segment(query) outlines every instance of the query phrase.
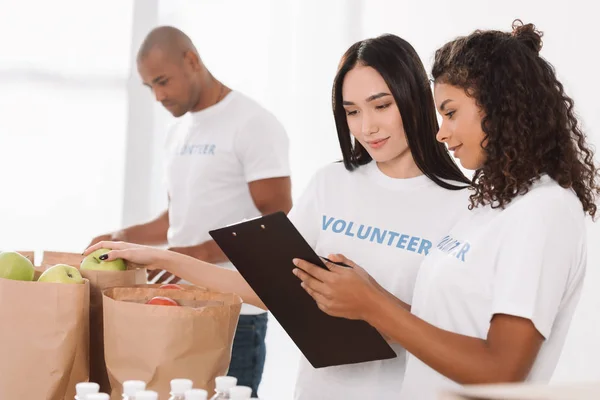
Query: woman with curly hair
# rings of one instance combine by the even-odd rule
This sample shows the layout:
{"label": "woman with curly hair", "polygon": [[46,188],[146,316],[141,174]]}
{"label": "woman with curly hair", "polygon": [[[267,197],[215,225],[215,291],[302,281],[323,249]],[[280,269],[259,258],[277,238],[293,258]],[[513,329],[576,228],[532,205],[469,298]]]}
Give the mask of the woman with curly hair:
{"label": "woman with curly hair", "polygon": [[541,35],[532,24],[524,25],[517,20],[512,32],[478,31],[448,43],[436,52],[433,72],[436,106],[443,119],[437,139],[447,145],[464,167],[475,171],[470,215],[456,225],[435,247],[420,266],[411,307],[389,296],[362,268],[342,257],[337,258],[355,268],[349,269],[333,265],[326,271],[300,260],[295,261],[302,284],[324,311],[331,315],[366,321],[391,340],[400,344],[410,353],[400,398],[408,400],[435,399],[438,392],[456,385],[516,381],[549,381],[556,366],[581,292],[586,268],[586,214],[594,217],[597,211],[595,200],[599,190],[597,170],[573,109],[573,100],[566,95],[551,65],[538,54],[542,46]]}

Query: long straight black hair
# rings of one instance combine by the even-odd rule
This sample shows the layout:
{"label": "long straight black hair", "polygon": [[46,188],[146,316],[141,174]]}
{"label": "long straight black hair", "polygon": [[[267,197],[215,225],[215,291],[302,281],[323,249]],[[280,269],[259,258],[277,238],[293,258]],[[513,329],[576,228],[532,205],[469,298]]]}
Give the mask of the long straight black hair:
{"label": "long straight black hair", "polygon": [[[461,171],[452,159],[445,145],[436,140],[436,135],[439,129],[431,87],[425,69],[414,48],[406,41],[395,35],[387,34],[378,37],[357,42],[348,49],[342,58],[334,81],[332,93],[332,106],[344,163],[347,170],[351,171],[372,161],[372,158],[363,146],[357,141],[353,143],[347,120],[346,112],[343,106],[342,87],[346,74],[358,64],[374,68],[383,78],[390,90],[400,111],[407,140],[412,156],[418,168],[435,183],[441,187],[452,190],[458,190],[466,187],[472,183]],[[458,186],[447,182],[442,179],[465,183],[467,186]]]}

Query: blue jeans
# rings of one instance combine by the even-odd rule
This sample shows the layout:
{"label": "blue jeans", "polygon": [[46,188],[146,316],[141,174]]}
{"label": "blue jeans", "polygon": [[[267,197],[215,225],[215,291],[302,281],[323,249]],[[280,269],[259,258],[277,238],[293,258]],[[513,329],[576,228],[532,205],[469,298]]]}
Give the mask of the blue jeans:
{"label": "blue jeans", "polygon": [[266,354],[265,338],[267,329],[268,313],[264,313],[257,315],[240,315],[238,324],[234,339],[232,351],[232,357],[228,373],[228,375],[236,377],[238,381],[238,385],[251,387],[253,391],[252,397],[257,397],[257,392],[262,376]]}

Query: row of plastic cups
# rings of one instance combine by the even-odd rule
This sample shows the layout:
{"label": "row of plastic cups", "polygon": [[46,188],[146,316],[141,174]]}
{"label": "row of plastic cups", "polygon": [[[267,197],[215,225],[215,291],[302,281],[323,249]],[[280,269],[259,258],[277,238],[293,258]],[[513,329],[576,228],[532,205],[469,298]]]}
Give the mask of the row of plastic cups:
{"label": "row of plastic cups", "polygon": [[[207,400],[208,394],[204,389],[192,389],[192,382],[187,379],[175,379],[171,381],[171,395],[184,395],[185,400]],[[158,395],[156,391],[145,390],[146,386],[145,382],[137,380],[130,380],[123,383],[123,393],[125,397],[133,397],[137,400],[158,400]],[[76,400],[110,400],[110,396],[105,393],[99,393],[99,384],[92,382],[84,382],[76,384]],[[246,400],[251,399],[252,388],[244,386],[236,386],[227,388],[231,400]]]}
{"label": "row of plastic cups", "polygon": [[[186,391],[184,395],[185,400],[207,400],[207,391],[200,389],[191,389]],[[158,400],[158,393],[154,391],[148,390],[137,391],[134,395],[136,400]],[[110,396],[105,393],[100,393],[90,393],[83,396],[78,394],[76,398],[83,400],[110,400]],[[130,393],[128,396],[132,396]]]}

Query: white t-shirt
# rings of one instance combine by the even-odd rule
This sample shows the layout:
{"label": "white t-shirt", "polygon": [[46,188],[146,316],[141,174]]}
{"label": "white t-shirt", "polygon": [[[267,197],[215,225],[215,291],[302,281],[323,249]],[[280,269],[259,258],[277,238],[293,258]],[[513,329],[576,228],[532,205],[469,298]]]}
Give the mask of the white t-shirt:
{"label": "white t-shirt", "polygon": [[[560,355],[572,317],[580,296],[586,267],[586,232],[582,207],[574,192],[563,188],[547,176],[543,176],[527,194],[515,198],[504,210],[481,207],[476,208],[438,243],[425,260],[419,271],[411,310],[415,315],[439,328],[463,335],[486,339],[492,316],[496,314],[506,314],[530,319],[545,339],[527,381],[548,381],[552,375]],[[409,354],[401,400],[435,400],[439,391],[459,386]]]}
{"label": "white t-shirt", "polygon": [[[291,220],[318,255],[327,257],[331,253],[341,253],[361,266],[369,273],[386,289],[406,303],[410,303],[418,267],[437,239],[447,232],[454,223],[468,212],[468,190],[452,191],[441,188],[424,175],[408,179],[394,179],[384,175],[374,161],[351,172],[347,171],[342,163],[332,164],[320,170],[312,180],[305,192],[296,203],[289,216]],[[331,399],[347,400],[384,399],[397,397],[402,384],[405,364],[405,352],[399,345],[392,345],[398,356],[391,360],[380,361],[315,369],[305,358],[301,357],[295,396],[299,400]]]}
{"label": "white t-shirt", "polygon": [[[270,178],[290,176],[288,138],[283,127],[275,117],[253,100],[238,92],[232,91],[220,102],[199,112],[189,113],[180,118],[167,137],[166,176],[167,189],[170,196],[168,242],[170,246],[193,246],[212,240],[208,231],[259,216],[260,212],[255,206],[248,187],[249,182]],[[244,303],[242,314],[256,314],[264,311]],[[231,262],[220,264],[227,268],[233,268]]]}

